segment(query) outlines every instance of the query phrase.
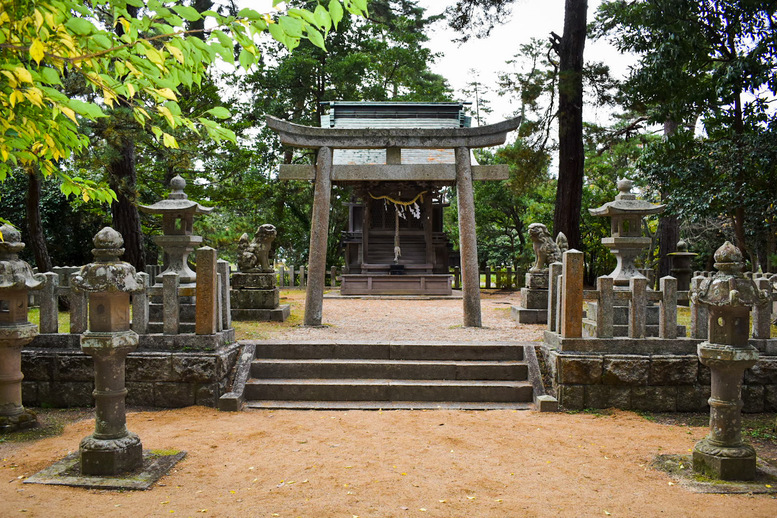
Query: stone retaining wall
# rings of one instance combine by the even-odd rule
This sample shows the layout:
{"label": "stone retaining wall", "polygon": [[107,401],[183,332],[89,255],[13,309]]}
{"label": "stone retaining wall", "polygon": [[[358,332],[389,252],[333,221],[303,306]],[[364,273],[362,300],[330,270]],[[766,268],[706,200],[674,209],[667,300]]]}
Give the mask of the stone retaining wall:
{"label": "stone retaining wall", "polygon": [[[126,361],[126,384],[128,391],[126,401],[127,405],[174,408],[196,405],[216,407],[220,396],[228,391],[231,373],[240,349],[239,343],[223,344],[210,351],[158,351],[140,350],[129,354]],[[24,406],[60,407],[93,406],[94,373],[92,358],[77,349],[59,348],[27,348],[22,351],[22,371],[24,375],[22,386]]]}
{"label": "stone retaining wall", "polygon": [[[547,374],[552,381],[553,389],[560,405],[567,409],[602,408],[614,407],[631,410],[680,412],[697,411],[708,411],[707,399],[710,395],[710,370],[699,362],[696,354],[616,354],[605,352],[567,352],[542,344],[541,349]],[[762,355],[755,366],[745,372],[742,396],[745,412],[777,412],[777,355]]]}

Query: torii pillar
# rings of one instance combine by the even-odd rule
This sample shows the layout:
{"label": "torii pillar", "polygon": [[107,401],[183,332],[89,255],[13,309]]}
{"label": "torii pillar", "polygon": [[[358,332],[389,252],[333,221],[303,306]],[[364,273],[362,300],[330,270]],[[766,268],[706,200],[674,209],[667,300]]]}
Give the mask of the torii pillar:
{"label": "torii pillar", "polygon": [[[474,128],[419,128],[415,129],[397,128],[386,129],[364,128],[321,128],[297,125],[267,115],[267,125],[278,133],[283,144],[297,147],[318,149],[316,167],[312,172],[309,167],[284,166],[289,174],[280,173],[288,179],[313,179],[315,187],[311,226],[308,281],[305,307],[304,326],[322,326],[323,293],[325,288],[326,256],[332,181],[338,180],[338,173],[345,179],[353,180],[354,171],[347,166],[333,166],[333,149],[453,149],[455,153],[455,166],[390,164],[369,166],[369,172],[359,168],[359,180],[408,180],[421,179],[447,182],[454,181],[457,186],[461,265],[463,280],[463,325],[469,327],[482,327],[473,181],[474,177],[470,156],[470,149],[500,145],[505,142],[507,133],[518,128],[522,119],[518,117],[497,124]],[[478,166],[479,179],[502,179],[499,174],[506,173],[506,166]]]}

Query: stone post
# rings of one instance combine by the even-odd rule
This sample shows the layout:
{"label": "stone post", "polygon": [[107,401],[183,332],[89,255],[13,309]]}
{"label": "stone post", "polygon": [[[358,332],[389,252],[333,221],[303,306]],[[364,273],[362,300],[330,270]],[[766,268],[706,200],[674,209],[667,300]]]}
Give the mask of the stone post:
{"label": "stone post", "polygon": [[[689,301],[691,318],[691,338],[698,339],[703,339],[707,338],[708,332],[708,312],[706,306],[696,303],[692,299]],[[689,294],[697,291],[705,279],[701,272],[698,272],[691,280]]]}
{"label": "stone post", "polygon": [[677,294],[678,280],[670,276],[666,276],[660,279],[660,285],[661,299],[659,305],[659,337],[667,339],[677,339]]}
{"label": "stone post", "polygon": [[178,294],[180,280],[176,271],[168,271],[157,276],[162,281],[163,327],[163,334],[177,335],[179,333],[180,319],[180,310]]}
{"label": "stone post", "polygon": [[126,429],[125,400],[127,391],[125,384],[125,361],[127,354],[137,347],[139,335],[130,329],[130,293],[145,290],[144,280],[137,275],[133,266],[118,259],[124,251],[122,236],[110,227],[104,227],[94,238],[95,247],[92,251],[96,261],[82,267],[79,273],[73,277],[71,284],[74,291],[88,293],[89,313],[88,329],[81,337],[81,347],[83,352],[93,357],[95,373],[95,432],[81,440],[79,451],[81,474],[98,476],[115,475],[136,469],[142,465],[142,445],[139,437]]}
{"label": "stone post", "polygon": [[599,305],[596,315],[596,332],[597,338],[612,338],[614,335],[614,314],[613,310],[614,302],[614,285],[613,278],[608,276],[601,276],[597,278],[597,290],[599,294]]}
{"label": "stone post", "polygon": [[741,252],[728,241],[715,252],[715,266],[719,271],[711,278],[707,279],[692,294],[693,303],[707,305],[709,313],[709,340],[698,344],[698,355],[701,363],[711,369],[710,434],[695,445],[693,456],[694,471],[722,480],[753,480],[756,473],[756,454],[752,446],[743,442],[741,436],[741,390],[744,371],[754,365],[758,359],[758,350],[748,344],[750,308],[764,304],[767,295],[758,289],[754,282],[743,275],[744,263]]}
{"label": "stone post", "polygon": [[491,270],[489,266],[485,266],[485,288],[490,290],[491,286]]}
{"label": "stone post", "polygon": [[69,285],[71,286],[70,297],[70,334],[81,334],[87,330],[87,303],[86,294],[72,289],[74,277],[78,274],[73,272],[70,276],[70,280]]}
{"label": "stone post", "polygon": [[329,147],[322,147],[318,149],[313,207],[311,222],[311,230],[309,252],[309,263],[310,273],[307,286],[305,303],[304,326],[318,326],[322,325],[323,297],[325,282],[326,258],[331,192],[331,178],[333,162],[333,150]]}
{"label": "stone post", "polygon": [[758,339],[767,339],[771,338],[771,310],[772,286],[768,279],[761,277],[755,281],[757,287],[766,294],[766,301],[762,304],[755,307],[753,313],[753,338]]}
{"label": "stone post", "polygon": [[[304,265],[300,267],[299,273],[300,283],[300,287],[302,288],[306,287],[307,282],[306,277],[306,270]],[[326,285],[325,278],[326,272],[326,268],[324,268],[322,278],[322,286],[325,287]]]}
{"label": "stone post", "polygon": [[513,290],[514,280],[513,274],[511,266],[507,266],[506,271],[506,285],[505,287],[509,290]]}
{"label": "stone post", "polygon": [[459,267],[454,267],[453,278],[454,276],[454,288],[456,289],[460,289],[461,287],[461,272]]}
{"label": "stone post", "polygon": [[212,335],[216,333],[218,328],[218,315],[217,306],[218,300],[216,271],[217,251],[210,247],[202,247],[197,249],[197,269],[195,334],[200,335]]}
{"label": "stone post", "polygon": [[147,334],[149,318],[149,299],[147,289],[149,285],[150,276],[144,272],[140,272],[137,274],[143,287],[142,291],[137,292],[132,295],[132,330],[139,334]]}
{"label": "stone post", "polygon": [[480,299],[480,282],[478,266],[474,195],[471,166],[470,151],[468,147],[456,147],[455,151],[456,171],[456,184],[458,203],[458,215],[463,298],[463,326],[468,327],[482,327],[482,321]]}
{"label": "stone post", "polygon": [[19,231],[9,225],[3,225],[0,229],[3,239],[0,243],[0,432],[10,432],[32,427],[37,424],[35,413],[24,408],[22,404],[22,391],[21,348],[33,340],[38,333],[38,327],[28,321],[28,310],[29,290],[43,288],[43,276],[35,277],[29,264],[19,259],[17,254],[25,247]]}
{"label": "stone post", "polygon": [[559,282],[563,266],[561,262],[554,262],[549,267],[549,272],[548,307],[548,330],[552,332],[558,332],[558,327],[557,325],[559,312],[557,306],[559,290]]}
{"label": "stone post", "polygon": [[50,272],[46,272],[41,275],[45,278],[40,299],[40,332],[46,334],[53,334],[58,333],[58,297],[59,277],[56,273]]}
{"label": "stone post", "polygon": [[230,292],[231,288],[230,279],[230,266],[228,261],[222,260],[217,260],[217,270],[219,277],[221,280],[220,303],[222,318],[220,327],[225,330],[231,328],[231,301]]}
{"label": "stone post", "polygon": [[631,298],[629,306],[629,324],[628,336],[631,338],[644,338],[646,334],[647,281],[647,277],[632,277],[629,279],[630,285]]}
{"label": "stone post", "polygon": [[283,265],[282,264],[279,268],[278,281],[278,286],[281,288],[285,287],[285,269]]}
{"label": "stone post", "polygon": [[295,267],[292,265],[289,270],[289,278],[290,282],[289,284],[290,288],[294,288],[296,286],[295,279]]}
{"label": "stone post", "polygon": [[332,266],[330,272],[330,287],[332,288],[336,288],[337,278],[337,270],[335,266]]}
{"label": "stone post", "polygon": [[572,249],[564,252],[562,261],[563,267],[561,311],[561,337],[566,338],[582,338],[582,320],[584,261],[584,254],[579,251]]}

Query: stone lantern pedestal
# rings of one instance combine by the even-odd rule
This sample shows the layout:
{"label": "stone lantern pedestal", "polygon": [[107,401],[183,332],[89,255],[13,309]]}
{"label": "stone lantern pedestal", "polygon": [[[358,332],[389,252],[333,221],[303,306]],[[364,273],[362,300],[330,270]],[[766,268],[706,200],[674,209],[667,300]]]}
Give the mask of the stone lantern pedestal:
{"label": "stone lantern pedestal", "polygon": [[744,267],[741,252],[728,241],[715,252],[715,267],[719,270],[711,279],[706,279],[692,295],[694,302],[709,307],[709,340],[698,345],[698,355],[701,363],[711,369],[710,434],[696,444],[693,454],[693,471],[724,480],[752,480],[756,473],[756,454],[752,446],[743,442],[741,435],[741,390],[744,372],[758,361],[758,351],[748,344],[751,307],[762,304],[767,297],[755,285],[751,279],[746,279],[742,273]]}
{"label": "stone lantern pedestal", "polygon": [[130,293],[144,290],[144,284],[130,264],[119,261],[118,257],[123,253],[121,234],[106,226],[94,238],[95,248],[93,252],[96,261],[84,266],[73,281],[73,289],[89,293],[89,328],[81,337],[81,347],[83,352],[93,357],[95,373],[95,411],[96,417],[95,432],[81,440],[79,449],[81,473],[85,475],[115,475],[141,467],[143,462],[142,444],[138,436],[126,429],[125,400],[127,391],[125,385],[125,360],[128,353],[136,349],[139,337],[129,326]]}
{"label": "stone lantern pedestal", "polygon": [[21,348],[31,342],[39,332],[37,326],[28,322],[28,289],[39,289],[43,284],[34,278],[31,268],[27,263],[19,259],[17,254],[24,248],[20,233],[9,225],[3,225],[0,229],[4,240],[0,244],[0,432],[11,432],[36,426],[37,422],[35,414],[22,406],[21,384],[23,377],[21,369]]}

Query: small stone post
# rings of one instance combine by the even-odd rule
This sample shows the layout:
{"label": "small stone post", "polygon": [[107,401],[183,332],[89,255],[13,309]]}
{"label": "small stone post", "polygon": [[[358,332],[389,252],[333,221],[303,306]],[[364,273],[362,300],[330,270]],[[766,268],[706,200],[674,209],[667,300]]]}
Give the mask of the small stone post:
{"label": "small stone post", "polygon": [[628,337],[632,338],[645,338],[646,332],[647,283],[648,281],[646,277],[633,277],[629,279],[630,285],[631,299],[629,305]]}
{"label": "small stone post", "polygon": [[133,294],[132,299],[132,330],[139,334],[146,334],[148,329],[149,315],[149,299],[147,289],[149,285],[150,276],[144,272],[138,272],[138,276],[144,288],[143,290]]}
{"label": "small stone post", "polygon": [[660,311],[659,316],[659,338],[672,339],[677,338],[677,294],[678,280],[670,276],[666,276],[660,279],[660,284],[661,300],[659,304]]}
{"label": "small stone post", "polygon": [[[698,339],[703,339],[707,338],[708,332],[708,322],[707,307],[703,305],[694,302],[692,298],[689,301],[691,317],[691,338]],[[697,273],[691,280],[689,293],[697,291],[706,278],[702,275]]]}
{"label": "small stone post", "polygon": [[19,259],[18,254],[25,246],[18,231],[9,225],[3,225],[0,229],[3,239],[0,243],[0,432],[10,432],[35,426],[37,422],[35,414],[22,406],[22,391],[21,350],[23,346],[31,342],[38,333],[38,327],[28,321],[28,290],[43,288],[43,277],[35,278],[29,264]]}
{"label": "small stone post", "polygon": [[758,339],[771,339],[771,322],[772,306],[771,302],[772,290],[772,286],[768,279],[762,277],[755,281],[758,288],[766,294],[766,301],[762,304],[755,307],[753,313],[753,338]]}
{"label": "small stone post", "polygon": [[88,294],[89,316],[88,330],[81,335],[81,350],[94,358],[95,388],[94,392],[96,421],[94,434],[84,437],[79,446],[81,473],[85,475],[115,475],[136,469],[142,465],[142,445],[139,437],[126,429],[125,397],[127,392],[125,384],[125,360],[128,353],[136,349],[139,335],[130,329],[130,293],[145,290],[144,281],[130,264],[119,260],[119,256],[124,253],[122,236],[112,228],[104,227],[94,238],[95,247],[92,251],[96,261],[82,267],[79,273],[72,278],[71,284],[74,291]]}
{"label": "small stone post", "polygon": [[582,320],[584,261],[584,256],[582,252],[573,249],[563,253],[562,298],[560,320],[561,336],[565,338],[582,338]]}
{"label": "small stone post", "polygon": [[559,282],[563,266],[561,262],[554,262],[549,267],[549,272],[548,307],[548,316],[547,320],[548,326],[548,330],[552,332],[558,332],[558,327],[557,325],[559,313],[557,307],[559,288]]}
{"label": "small stone post", "polygon": [[748,344],[750,308],[765,303],[766,294],[759,290],[752,280],[743,276],[744,262],[740,250],[728,241],[715,252],[715,266],[718,271],[713,277],[706,279],[692,295],[693,302],[709,307],[709,340],[698,344],[698,355],[701,363],[711,369],[710,434],[695,445],[693,456],[694,471],[722,480],[752,480],[756,473],[756,453],[752,446],[743,442],[741,436],[741,390],[744,371],[754,365],[758,359],[758,350]]}
{"label": "small stone post", "polygon": [[176,271],[168,271],[158,276],[162,283],[163,289],[162,302],[163,300],[163,334],[177,335],[179,331],[180,321],[180,310],[178,293],[180,280]]}
{"label": "small stone post", "polygon": [[613,338],[614,334],[614,315],[613,311],[614,299],[614,285],[613,278],[608,276],[601,276],[597,278],[597,290],[599,294],[599,306],[596,315],[596,328],[597,338]]}
{"label": "small stone post", "polygon": [[46,272],[41,275],[45,278],[40,299],[40,332],[46,334],[53,334],[58,333],[58,297],[59,277],[56,273],[50,272]]}
{"label": "small stone post", "polygon": [[195,334],[200,335],[214,335],[218,329],[218,312],[217,307],[218,287],[216,273],[217,251],[210,247],[202,247],[197,249],[197,269],[198,275],[196,287],[196,307]]}

